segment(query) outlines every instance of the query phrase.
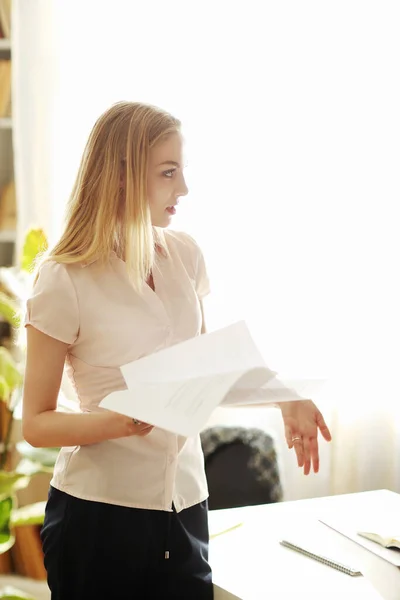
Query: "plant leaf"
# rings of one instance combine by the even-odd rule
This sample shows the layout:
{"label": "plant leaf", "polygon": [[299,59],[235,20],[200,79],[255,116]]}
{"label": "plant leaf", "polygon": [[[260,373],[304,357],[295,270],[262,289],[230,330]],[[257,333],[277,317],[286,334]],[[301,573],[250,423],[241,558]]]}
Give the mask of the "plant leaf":
{"label": "plant leaf", "polygon": [[9,524],[10,520],[10,516],[13,506],[13,497],[9,496],[0,501],[0,532]]}
{"label": "plant leaf", "polygon": [[15,536],[10,532],[8,536],[5,535],[7,534],[1,534],[0,537],[0,554],[2,554],[8,551],[14,546],[15,540]]}
{"label": "plant leaf", "polygon": [[34,597],[12,586],[6,586],[0,590],[0,600],[36,600]]}
{"label": "plant leaf", "polygon": [[21,269],[30,273],[34,270],[36,260],[39,254],[44,252],[47,248],[47,239],[42,229],[31,229],[26,235],[22,252],[21,261]]}
{"label": "plant leaf", "polygon": [[16,467],[15,472],[19,474],[25,475],[31,477],[38,474],[43,473],[53,474],[53,467],[46,466],[41,463],[33,461],[27,458],[23,458]]}
{"label": "plant leaf", "polygon": [[8,403],[10,396],[10,392],[11,394],[10,388],[4,376],[0,373],[0,400],[4,401],[4,402]]}
{"label": "plant leaf", "polygon": [[0,501],[7,498],[13,493],[18,490],[23,489],[29,484],[31,478],[21,473],[2,471],[0,471]]}
{"label": "plant leaf", "polygon": [[16,527],[24,525],[42,525],[44,520],[46,501],[42,501],[26,506],[20,508],[12,511],[11,516],[11,523],[12,527]]}
{"label": "plant leaf", "polygon": [[24,440],[22,440],[16,444],[17,451],[21,456],[30,460],[35,463],[39,463],[47,467],[54,467],[59,452],[59,448],[36,448],[32,446]]}
{"label": "plant leaf", "polygon": [[16,300],[19,303],[25,302],[28,296],[31,285],[31,274],[21,270],[19,267],[0,267],[0,282],[6,293]]}
{"label": "plant leaf", "polygon": [[3,498],[0,502],[0,554],[6,552],[13,546],[15,539],[11,532],[10,523],[11,517],[11,513],[14,505],[13,498],[9,496],[10,497]]}
{"label": "plant leaf", "polygon": [[4,397],[0,392],[0,398],[8,401],[11,391],[22,384],[23,378],[19,369],[10,352],[4,347],[0,345],[0,372],[1,376],[4,380],[2,387],[5,393]]}
{"label": "plant leaf", "polygon": [[20,321],[20,308],[17,302],[12,298],[2,291],[0,291],[0,314],[8,322],[15,328],[19,327]]}

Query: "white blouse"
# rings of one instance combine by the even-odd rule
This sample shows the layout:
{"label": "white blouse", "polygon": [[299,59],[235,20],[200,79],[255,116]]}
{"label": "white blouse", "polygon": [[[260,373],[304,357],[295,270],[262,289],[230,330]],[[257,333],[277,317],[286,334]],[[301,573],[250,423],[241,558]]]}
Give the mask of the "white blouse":
{"label": "white blouse", "polygon": [[[200,300],[210,291],[202,252],[189,235],[166,230],[165,235],[169,256],[157,252],[153,276],[155,292],[147,285],[141,294],[136,292],[129,281],[125,263],[113,254],[105,266],[96,261],[86,265],[65,265],[50,261],[43,264],[27,307],[26,323],[55,338],[69,344],[65,367],[76,391],[81,412],[100,411],[99,402],[112,391],[127,389],[119,367],[161,349],[201,334],[202,320]],[[178,512],[206,499],[208,495],[200,437],[187,438],[156,428],[146,437],[131,436],[90,445],[61,448],[50,485],[75,497],[130,507],[170,511],[173,503]]]}

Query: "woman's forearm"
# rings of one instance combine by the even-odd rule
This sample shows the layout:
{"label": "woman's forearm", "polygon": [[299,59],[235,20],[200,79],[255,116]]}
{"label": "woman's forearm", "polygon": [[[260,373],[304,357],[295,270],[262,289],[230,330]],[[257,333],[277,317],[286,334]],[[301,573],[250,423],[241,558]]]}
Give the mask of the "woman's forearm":
{"label": "woman's forearm", "polygon": [[103,412],[73,414],[50,410],[38,414],[31,418],[28,423],[23,423],[23,433],[24,437],[28,443],[35,447],[57,447],[80,446],[98,443],[110,438],[111,434],[109,420],[109,413]]}

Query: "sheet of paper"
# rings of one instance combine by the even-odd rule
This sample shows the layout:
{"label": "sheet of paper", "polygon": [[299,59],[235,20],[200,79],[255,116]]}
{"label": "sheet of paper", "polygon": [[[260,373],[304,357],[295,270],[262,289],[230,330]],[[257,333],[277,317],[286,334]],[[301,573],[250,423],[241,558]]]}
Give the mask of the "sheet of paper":
{"label": "sheet of paper", "polygon": [[[375,542],[358,535],[356,531],[367,530],[366,525],[368,518],[361,506],[358,513],[336,516],[338,515],[326,515],[320,519],[322,523],[348,538],[387,561],[395,566],[400,567],[400,550],[394,549],[388,549]],[[399,510],[395,512],[383,507],[381,510],[388,511],[385,516],[386,521],[390,519],[394,527],[398,528],[400,520],[400,502],[399,505]],[[371,512],[373,522],[377,519]]]}
{"label": "sheet of paper", "polygon": [[[114,392],[109,395],[100,403],[101,407],[118,412],[175,433],[185,436],[195,436],[204,428],[212,412],[235,384],[244,374],[240,373],[227,373],[208,377],[194,378],[187,380],[150,383],[130,383],[127,390]],[[252,380],[255,387],[269,376],[269,371],[261,369],[256,369],[245,374],[246,379],[250,385]]]}
{"label": "sheet of paper", "polygon": [[178,434],[188,436],[197,435],[206,424],[213,410],[229,396],[233,399],[233,403],[252,403],[252,397],[257,395],[257,390],[267,385],[269,381],[275,380],[274,385],[262,399],[264,403],[275,403],[280,394],[291,400],[301,399],[299,395],[288,389],[276,379],[276,373],[267,367],[244,322],[240,322],[223,329],[182,342],[123,366],[121,370],[127,385],[127,390],[112,393],[101,402],[100,406],[126,415]]}
{"label": "sheet of paper", "polygon": [[280,379],[275,376],[268,380],[265,384],[255,389],[246,385],[246,378],[240,380],[224,399],[220,404],[225,406],[229,405],[264,404],[297,400],[313,399],[327,381],[320,379],[311,380],[306,379],[302,380],[284,379]]}
{"label": "sheet of paper", "polygon": [[[265,368],[265,362],[253,340],[244,321],[240,321],[224,328],[192,338],[164,349],[121,367],[122,372],[129,389],[130,384],[141,382],[162,383],[172,381],[182,381],[215,375],[230,374],[236,372],[244,373],[249,370],[260,367]],[[269,371],[272,377],[276,372]]]}

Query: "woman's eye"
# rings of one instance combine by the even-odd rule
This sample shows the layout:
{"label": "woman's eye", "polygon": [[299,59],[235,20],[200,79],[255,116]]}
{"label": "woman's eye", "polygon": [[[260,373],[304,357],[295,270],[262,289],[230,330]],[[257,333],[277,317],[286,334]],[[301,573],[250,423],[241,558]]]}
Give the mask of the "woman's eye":
{"label": "woman's eye", "polygon": [[168,178],[172,178],[173,175],[176,169],[171,169],[169,170],[165,171],[164,170],[163,175]]}

